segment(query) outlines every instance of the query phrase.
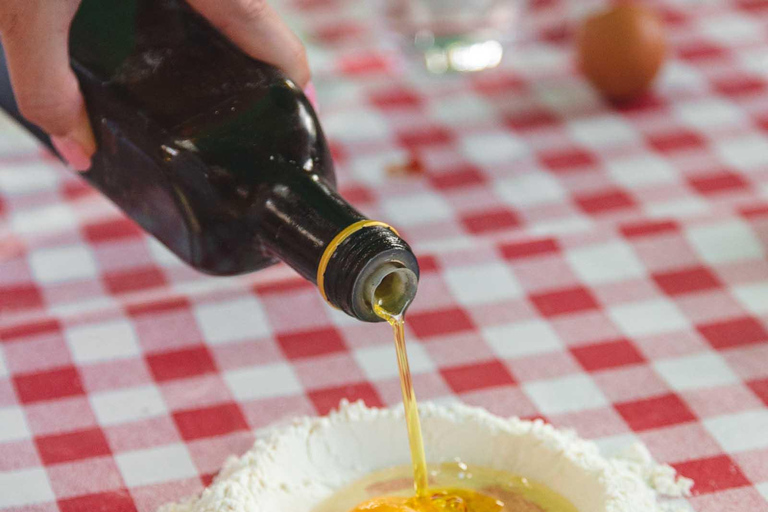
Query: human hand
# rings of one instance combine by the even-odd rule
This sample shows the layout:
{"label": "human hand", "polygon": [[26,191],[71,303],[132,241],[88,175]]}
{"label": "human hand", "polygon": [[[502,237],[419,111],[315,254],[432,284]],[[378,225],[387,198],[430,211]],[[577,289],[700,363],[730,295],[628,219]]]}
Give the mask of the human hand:
{"label": "human hand", "polygon": [[[68,40],[71,23],[80,4],[80,0],[0,0],[0,33],[17,104],[22,115],[48,133],[55,148],[73,169],[83,171],[89,169],[96,144],[76,77],[70,66],[68,51]],[[303,45],[265,0],[188,0],[189,4],[246,53],[252,57],[280,67],[300,87],[307,88],[310,75]],[[307,96],[312,97],[314,91],[307,89]]]}

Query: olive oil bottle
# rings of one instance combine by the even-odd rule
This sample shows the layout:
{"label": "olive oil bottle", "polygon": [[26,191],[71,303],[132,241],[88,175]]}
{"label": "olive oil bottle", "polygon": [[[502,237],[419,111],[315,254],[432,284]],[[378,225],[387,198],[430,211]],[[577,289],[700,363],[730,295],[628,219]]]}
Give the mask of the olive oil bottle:
{"label": "olive oil bottle", "polygon": [[70,42],[71,63],[79,79],[99,147],[84,177],[183,260],[204,273],[230,275],[255,271],[282,260],[319,287],[324,297],[334,306],[363,321],[380,321],[372,308],[371,293],[386,275],[398,272],[409,285],[400,292],[414,297],[419,265],[407,243],[385,224],[368,220],[335,192],[333,162],[316,114],[301,90],[276,67],[249,58],[180,0],[84,0],[72,24]]}

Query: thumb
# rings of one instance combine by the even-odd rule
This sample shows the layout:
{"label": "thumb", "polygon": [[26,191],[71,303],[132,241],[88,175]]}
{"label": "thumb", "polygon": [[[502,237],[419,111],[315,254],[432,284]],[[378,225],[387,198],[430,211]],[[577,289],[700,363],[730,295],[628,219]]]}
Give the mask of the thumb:
{"label": "thumb", "polygon": [[17,10],[12,23],[0,26],[11,80],[20,112],[29,120],[51,135],[52,142],[62,156],[77,170],[87,170],[90,166],[90,158],[95,151],[96,145],[77,80],[69,65],[68,48],[68,35],[70,24],[79,3],[75,1],[64,1],[28,0],[24,3],[16,2]]}

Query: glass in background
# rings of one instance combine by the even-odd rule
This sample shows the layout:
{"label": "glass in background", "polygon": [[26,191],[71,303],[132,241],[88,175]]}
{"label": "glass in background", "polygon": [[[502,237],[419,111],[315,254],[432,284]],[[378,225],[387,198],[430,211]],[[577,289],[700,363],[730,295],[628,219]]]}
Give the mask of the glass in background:
{"label": "glass in background", "polygon": [[525,0],[384,0],[384,7],[391,29],[402,39],[407,51],[416,53],[423,61],[428,71],[438,74],[450,71],[473,72],[496,67],[501,61],[505,47],[511,43],[514,38],[517,20]]}

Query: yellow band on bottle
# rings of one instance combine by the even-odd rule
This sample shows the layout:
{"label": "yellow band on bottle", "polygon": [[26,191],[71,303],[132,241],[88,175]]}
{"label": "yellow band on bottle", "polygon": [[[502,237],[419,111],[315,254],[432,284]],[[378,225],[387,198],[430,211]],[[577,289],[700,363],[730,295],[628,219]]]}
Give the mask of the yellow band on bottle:
{"label": "yellow band on bottle", "polygon": [[336,235],[326,247],[318,265],[317,276],[317,286],[324,300],[334,307],[337,307],[328,300],[325,289],[324,276],[329,262],[338,247],[352,234],[364,228],[378,226],[384,227],[390,230],[394,233],[399,236],[399,233],[392,227],[384,222],[371,220],[363,220],[354,223],[345,228]]}

